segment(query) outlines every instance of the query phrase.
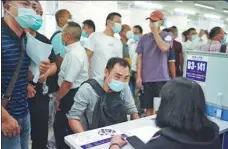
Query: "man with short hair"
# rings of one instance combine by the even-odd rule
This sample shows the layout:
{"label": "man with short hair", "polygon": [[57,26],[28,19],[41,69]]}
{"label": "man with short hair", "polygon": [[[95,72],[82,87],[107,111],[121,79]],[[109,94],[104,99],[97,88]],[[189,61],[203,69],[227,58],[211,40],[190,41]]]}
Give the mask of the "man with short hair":
{"label": "man with short hair", "polygon": [[129,25],[125,24],[123,24],[122,27],[122,29],[120,33],[121,41],[123,45],[123,52],[122,50],[123,54],[123,58],[128,61],[131,66],[132,62],[132,61],[130,57],[129,48],[127,44],[127,43],[131,38],[132,40],[133,34],[132,30],[131,32],[131,27]]}
{"label": "man with short hair", "polygon": [[153,114],[154,114],[153,105],[154,96],[155,97],[159,97],[159,95],[160,91],[163,86],[170,78],[169,77],[167,61],[168,63],[168,52],[171,47],[173,42],[172,37],[170,33],[161,31],[161,25],[163,24],[164,20],[164,16],[162,12],[160,11],[153,11],[147,19],[151,20],[150,21],[149,26],[151,30],[151,32],[146,34],[142,36],[138,44],[137,49],[138,56],[137,59],[137,87],[141,88],[142,86],[142,93],[140,98],[142,98],[141,103],[142,108],[146,108],[146,115],[149,116]]}
{"label": "man with short hair", "polygon": [[54,117],[54,101],[56,97],[58,89],[58,73],[60,69],[61,64],[65,55],[64,45],[62,44],[62,40],[61,31],[64,25],[68,24],[67,23],[72,17],[71,13],[67,10],[65,9],[61,9],[56,12],[55,17],[57,26],[57,30],[55,31],[50,39],[52,45],[56,56],[57,71],[58,72],[51,77],[49,81],[51,85],[52,84],[49,88],[50,97],[49,112],[50,121],[52,124]]}
{"label": "man with short hair", "polygon": [[[56,73],[57,67],[55,63],[56,58],[53,49],[49,58],[51,64],[49,69],[46,73],[42,74],[41,75],[38,83],[34,83],[32,80],[33,78],[32,74],[29,80],[30,82],[27,88],[28,92],[28,97],[29,107],[31,119],[31,131],[32,149],[45,149],[46,147],[47,142],[48,138],[48,129],[49,107],[49,102],[50,98],[47,90],[45,93],[44,86],[48,85],[46,86],[50,87],[51,85],[49,81],[49,80],[52,75]],[[45,44],[50,45],[51,43],[49,39],[35,30],[29,28],[25,30],[28,31],[31,36],[26,37],[34,38],[39,41],[36,44],[37,47],[39,47],[39,42],[47,43]],[[33,10],[39,15],[42,16],[43,12],[40,2],[36,0],[37,1],[31,1]],[[27,46],[26,48],[33,48],[35,47],[31,47]],[[48,49],[51,46],[47,46]],[[39,49],[42,50],[44,49]]]}
{"label": "man with short hair", "polygon": [[201,38],[205,35],[206,37],[205,32],[205,31],[201,29],[199,34],[198,36],[195,28],[189,28],[187,31],[187,41],[182,44],[183,48],[183,52],[185,52],[187,50],[199,51],[201,46],[206,42],[206,41]]}
{"label": "man with short hair", "polygon": [[84,47],[84,46],[87,41],[89,36],[94,32],[95,32],[95,25],[93,21],[89,19],[90,20],[87,20],[83,21],[83,23],[82,30],[83,28],[82,33],[82,37],[80,41],[82,46]]}
{"label": "man with short hair", "polygon": [[122,27],[121,24],[121,16],[119,13],[113,12],[108,15],[106,19],[106,29],[102,32],[98,32],[91,34],[85,46],[90,65],[89,68],[89,76],[92,77],[104,76],[103,71],[105,69],[105,65],[110,58],[113,57],[119,57],[123,58],[123,51],[122,44],[120,40],[114,37],[115,32],[116,33],[120,33]]}
{"label": "man with short hair", "polygon": [[172,33],[173,37],[173,48],[175,52],[175,62],[176,76],[179,77],[183,76],[183,70],[184,58],[182,50],[182,44],[176,40],[178,36],[178,30],[176,26],[172,26],[170,29]]}
{"label": "man with short hair", "polygon": [[66,45],[65,50],[66,48],[66,54],[63,60],[60,70],[59,75],[58,84],[60,88],[57,95],[55,102],[55,108],[56,112],[54,124],[54,131],[57,149],[66,149],[70,148],[64,143],[64,137],[72,133],[72,132],[68,124],[68,122],[67,118],[65,114],[69,111],[74,102],[74,97],[78,89],[81,84],[82,83],[88,79],[88,60],[85,49],[81,46],[80,42],[81,32],[81,26],[74,22],[68,22],[64,27],[62,31],[62,42]]}
{"label": "man with short hair", "polygon": [[[106,94],[113,93],[120,93],[120,97],[124,102],[124,106],[127,113],[128,114],[130,114],[132,119],[136,119],[139,118],[137,112],[130,90],[129,86],[127,85],[129,77],[130,77],[130,66],[127,61],[121,58],[111,58],[108,62],[106,68],[104,72],[104,77],[100,76],[94,78],[96,81],[103,89]],[[71,109],[67,115],[69,122],[69,124],[74,133],[79,133],[88,130],[88,126],[92,124],[93,116],[95,108],[95,106],[99,99],[99,96],[95,90],[90,84],[86,83],[84,83],[79,89],[74,98],[74,103]],[[119,85],[115,85],[113,84],[117,84],[117,81]],[[121,110],[123,109],[118,109]]]}
{"label": "man with short hair", "polygon": [[[16,82],[14,88],[13,88],[11,97],[6,96],[5,94],[14,75],[15,70],[19,61],[22,50],[21,46],[25,40],[23,40],[25,37],[24,29],[34,27],[33,25],[39,21],[37,16],[35,12],[31,7],[31,2],[26,0],[27,1],[19,1],[3,0],[4,10],[4,17],[2,18],[1,31],[2,38],[1,43],[1,62],[2,66],[1,81],[1,94],[2,108],[1,106],[2,114],[2,123],[1,149],[28,149],[28,144],[30,132],[30,118],[28,106],[27,96],[28,74],[30,59],[26,53],[24,54],[23,61],[20,68],[18,77],[16,78]],[[49,69],[50,62],[42,62],[41,64],[40,71],[44,73]]]}
{"label": "man with short hair", "polygon": [[62,10],[58,10],[55,15],[56,22],[57,24],[57,28],[56,32],[52,35],[51,39],[50,39],[54,49],[55,54],[60,57],[57,57],[57,65],[59,69],[61,64],[61,63],[65,54],[64,47],[63,43],[62,45],[61,31],[64,26],[65,25],[66,25],[69,20],[72,19],[72,15],[71,14],[68,10],[64,9],[60,9]]}

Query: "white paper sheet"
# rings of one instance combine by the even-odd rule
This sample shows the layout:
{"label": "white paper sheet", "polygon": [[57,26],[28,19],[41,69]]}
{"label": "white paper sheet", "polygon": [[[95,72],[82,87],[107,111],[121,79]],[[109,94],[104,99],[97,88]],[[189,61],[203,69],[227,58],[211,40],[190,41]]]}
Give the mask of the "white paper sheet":
{"label": "white paper sheet", "polygon": [[53,46],[51,44],[47,44],[40,41],[35,38],[29,33],[28,32],[26,33],[27,37],[26,52],[27,54],[31,59],[32,60],[30,66],[30,70],[32,73],[34,77],[33,82],[36,83],[38,82],[40,76],[39,67],[41,61],[47,61],[51,53]]}
{"label": "white paper sheet", "polygon": [[154,135],[154,134],[160,130],[160,128],[152,126],[148,126],[144,127],[135,129],[129,131],[130,134],[133,135],[137,136],[139,139],[145,143],[147,143]]}
{"label": "white paper sheet", "polygon": [[34,83],[37,83],[39,79],[40,76],[39,65],[38,66],[35,62],[31,61],[30,66],[30,70],[32,73],[34,77],[33,80]]}
{"label": "white paper sheet", "polygon": [[26,33],[27,37],[26,52],[27,54],[32,60],[33,61],[38,65],[39,65],[41,61],[45,61],[48,60],[49,55],[50,57],[51,51],[53,47],[51,44],[47,44],[40,41],[33,37],[30,33]]}

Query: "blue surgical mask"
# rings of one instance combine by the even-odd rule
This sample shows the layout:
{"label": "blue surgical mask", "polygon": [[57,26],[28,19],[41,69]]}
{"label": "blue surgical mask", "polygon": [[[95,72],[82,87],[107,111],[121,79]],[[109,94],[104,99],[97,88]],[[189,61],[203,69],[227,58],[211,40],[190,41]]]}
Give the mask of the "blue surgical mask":
{"label": "blue surgical mask", "polygon": [[199,40],[199,36],[197,35],[192,35],[192,41],[194,41]]}
{"label": "blue surgical mask", "polygon": [[116,80],[112,79],[110,83],[108,84],[111,90],[115,92],[119,92],[123,90],[125,87],[126,83]]}
{"label": "blue surgical mask", "polygon": [[35,29],[39,29],[41,27],[42,23],[42,18],[38,15],[36,13],[33,9],[29,8],[18,7],[11,5],[9,6],[16,8],[18,11],[18,16],[16,16],[12,15],[9,11],[6,10],[6,12],[7,12],[12,16],[13,16],[18,23],[22,28],[31,28],[35,30]]}
{"label": "blue surgical mask", "polygon": [[134,33],[133,38],[135,41],[139,41],[140,38],[139,35],[135,34]]}
{"label": "blue surgical mask", "polygon": [[40,29],[43,23],[42,17],[38,15],[36,15],[36,19],[35,23],[31,26],[31,29],[36,31]]}
{"label": "blue surgical mask", "polygon": [[88,38],[88,35],[86,31],[84,30],[82,30],[82,37]]}
{"label": "blue surgical mask", "polygon": [[222,40],[221,39],[221,44],[224,45],[227,43],[227,36],[226,34]]}
{"label": "blue surgical mask", "polygon": [[115,23],[114,29],[113,27],[112,29],[114,33],[119,33],[120,33],[120,32],[122,29],[122,27],[120,23]]}

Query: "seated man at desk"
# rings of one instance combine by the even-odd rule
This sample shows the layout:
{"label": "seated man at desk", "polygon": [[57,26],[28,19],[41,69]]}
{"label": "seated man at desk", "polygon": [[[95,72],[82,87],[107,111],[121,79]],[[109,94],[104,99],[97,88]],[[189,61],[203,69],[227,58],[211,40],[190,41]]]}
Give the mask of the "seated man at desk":
{"label": "seated man at desk", "polygon": [[[105,71],[105,78],[101,77],[96,78],[92,78],[99,84],[101,88],[107,96],[111,93],[120,93],[119,96],[123,102],[123,106],[126,113],[127,114],[131,115],[131,119],[135,119],[139,118],[138,114],[129,86],[127,85],[129,77],[130,77],[130,67],[127,61],[121,58],[111,58],[108,62]],[[74,98],[74,103],[71,109],[67,115],[69,122],[69,124],[74,133],[79,133],[88,130],[88,126],[92,125],[94,113],[97,109],[96,104],[100,99],[96,91],[94,89],[89,83],[85,82],[79,89]],[[123,110],[118,107],[117,111]],[[116,113],[115,117],[119,117],[117,115]]]}

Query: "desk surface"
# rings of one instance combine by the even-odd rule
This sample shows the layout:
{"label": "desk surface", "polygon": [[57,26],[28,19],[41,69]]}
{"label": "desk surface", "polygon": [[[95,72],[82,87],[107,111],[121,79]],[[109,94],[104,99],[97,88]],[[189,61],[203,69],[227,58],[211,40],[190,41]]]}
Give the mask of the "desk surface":
{"label": "desk surface", "polygon": [[[151,117],[147,117],[135,120],[129,121],[127,122],[114,125],[110,126],[116,130],[118,130],[125,133],[133,129],[136,129],[141,127],[152,126],[156,127],[155,122],[156,121],[150,119],[153,119],[157,116],[149,116]],[[220,130],[220,134],[224,133],[228,131],[228,122],[220,120],[215,118],[209,117],[210,119],[218,125]],[[68,144],[69,145],[71,149],[82,149],[79,147],[77,147],[77,143],[76,145],[73,138],[74,135],[69,135],[71,136],[66,136],[65,139],[66,144]],[[132,147],[126,147],[126,149],[130,149]],[[102,148],[104,147],[99,147]],[[84,133],[86,133],[85,131]]]}

